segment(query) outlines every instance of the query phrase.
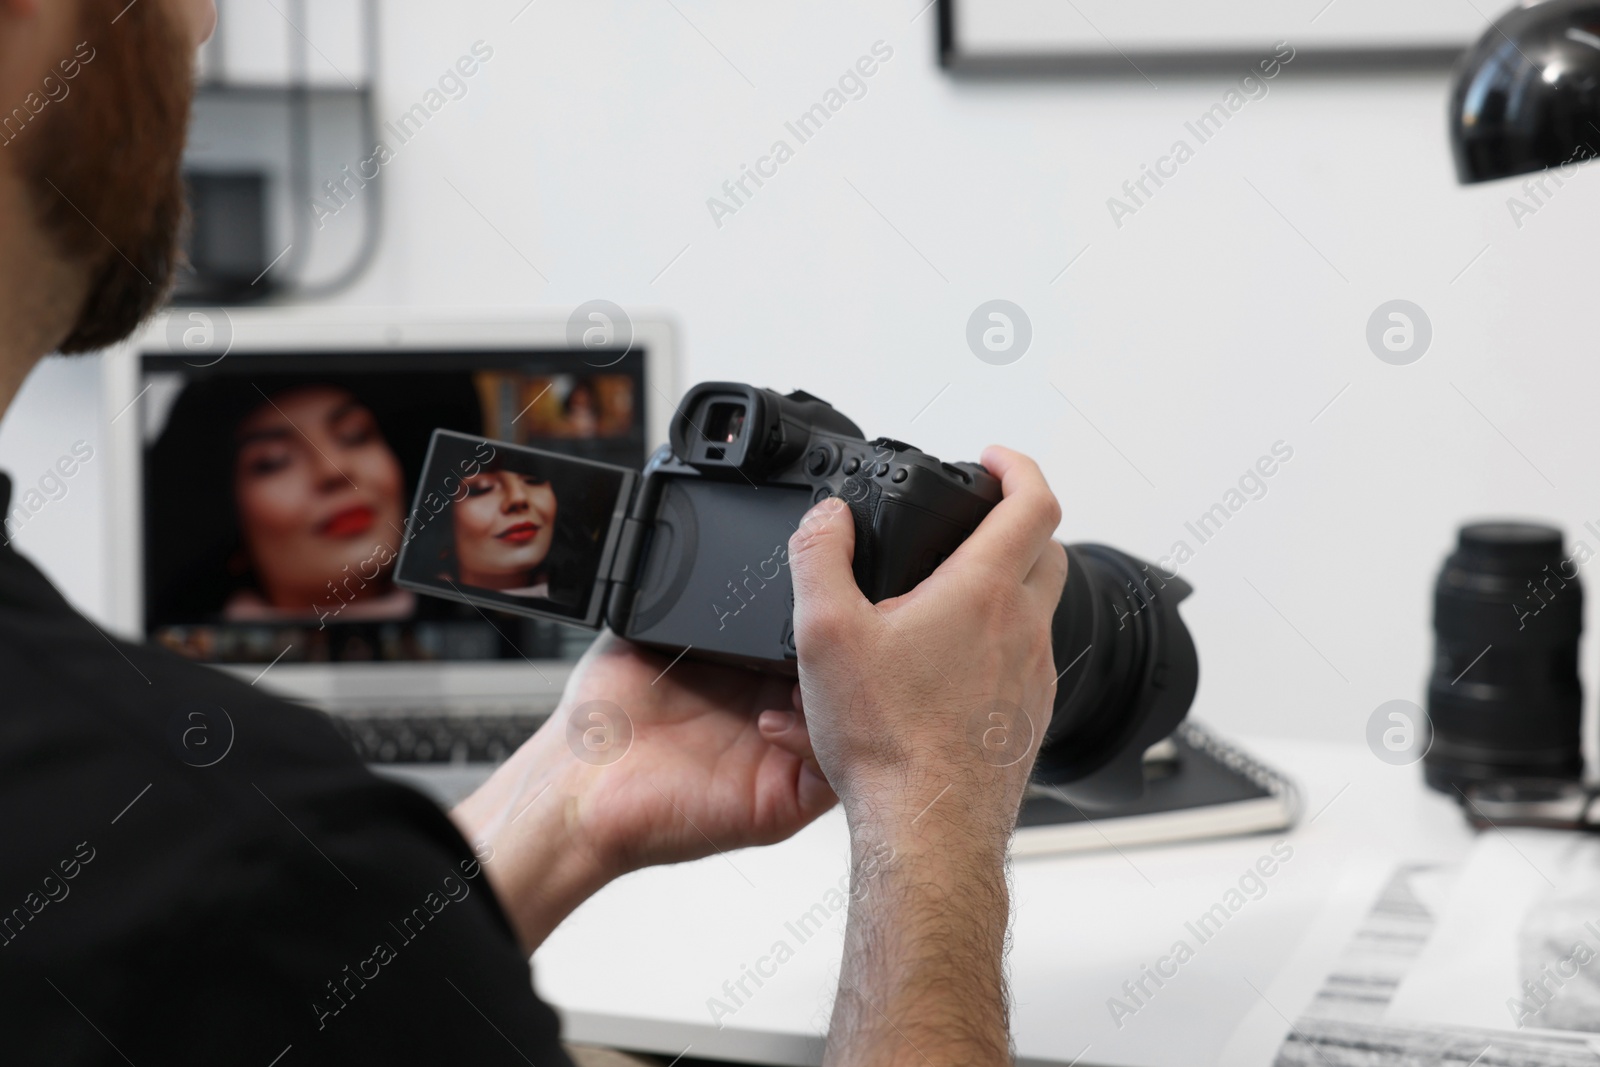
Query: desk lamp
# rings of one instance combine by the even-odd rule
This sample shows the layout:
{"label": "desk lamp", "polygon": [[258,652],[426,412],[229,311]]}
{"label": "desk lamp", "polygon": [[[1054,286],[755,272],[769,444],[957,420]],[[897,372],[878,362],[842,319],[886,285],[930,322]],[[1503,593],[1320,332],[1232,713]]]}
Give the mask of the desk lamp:
{"label": "desk lamp", "polygon": [[1600,0],[1546,0],[1525,3],[1500,17],[1457,66],[1450,108],[1451,139],[1459,180],[1465,185],[1577,163],[1600,155]]}

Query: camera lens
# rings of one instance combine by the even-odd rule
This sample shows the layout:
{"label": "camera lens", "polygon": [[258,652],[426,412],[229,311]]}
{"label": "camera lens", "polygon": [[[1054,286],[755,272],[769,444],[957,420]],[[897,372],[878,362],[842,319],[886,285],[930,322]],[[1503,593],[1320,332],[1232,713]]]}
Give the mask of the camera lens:
{"label": "camera lens", "polygon": [[1582,627],[1582,593],[1577,564],[1564,556],[1562,532],[1551,526],[1517,522],[1487,522],[1461,527],[1456,550],[1447,558],[1436,585],[1434,607],[1436,652],[1427,696],[1432,741],[1424,759],[1425,779],[1432,788],[1455,795],[1477,784],[1515,778],[1578,778],[1583,768],[1580,737],[1581,691],[1578,675],[1578,645]]}
{"label": "camera lens", "polygon": [[1136,800],[1144,790],[1143,755],[1148,748],[1170,735],[1188,712],[1198,683],[1198,661],[1192,638],[1177,611],[1177,604],[1192,592],[1188,584],[1108,545],[1079,544],[1066,546],[1070,573],[1053,621],[1053,652],[1060,677],[1053,716],[1035,765],[1034,778],[1056,786],[1075,803],[1100,807]]}

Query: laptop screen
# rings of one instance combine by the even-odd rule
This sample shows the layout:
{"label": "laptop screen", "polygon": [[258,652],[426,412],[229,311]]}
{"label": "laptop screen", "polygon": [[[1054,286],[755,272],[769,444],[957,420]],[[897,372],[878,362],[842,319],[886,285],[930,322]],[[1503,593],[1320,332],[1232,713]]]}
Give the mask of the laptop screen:
{"label": "laptop screen", "polygon": [[233,353],[211,365],[197,365],[176,354],[141,356],[143,468],[143,576],[145,629],[149,638],[191,658],[218,663],[432,662],[574,658],[594,637],[591,631],[416,594],[393,584],[394,563],[405,540],[405,519],[434,428],[443,428],[636,469],[646,460],[644,352],[639,346],[601,367],[583,350],[420,351]]}

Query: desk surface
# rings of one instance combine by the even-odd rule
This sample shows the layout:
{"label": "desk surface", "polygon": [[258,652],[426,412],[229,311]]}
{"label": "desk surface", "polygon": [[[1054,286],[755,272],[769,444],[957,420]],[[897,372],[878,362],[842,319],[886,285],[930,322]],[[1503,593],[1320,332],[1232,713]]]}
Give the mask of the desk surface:
{"label": "desk surface", "polygon": [[[1460,861],[1473,837],[1453,802],[1423,788],[1419,767],[1394,768],[1379,761],[1363,746],[1244,738],[1244,748],[1293,777],[1304,793],[1305,813],[1293,832],[1212,842],[1015,861],[1012,975],[1014,1041],[1020,1063],[1116,1067],[1193,1067],[1211,1063],[1266,1064],[1397,861]],[[849,868],[844,817],[836,810],[786,843],[633,874],[613,883],[573,914],[534,956],[535,986],[564,1016],[566,1037],[660,1053],[776,1064],[819,1064],[842,950],[845,915],[834,893]],[[1146,966],[1170,976],[1149,978]]]}

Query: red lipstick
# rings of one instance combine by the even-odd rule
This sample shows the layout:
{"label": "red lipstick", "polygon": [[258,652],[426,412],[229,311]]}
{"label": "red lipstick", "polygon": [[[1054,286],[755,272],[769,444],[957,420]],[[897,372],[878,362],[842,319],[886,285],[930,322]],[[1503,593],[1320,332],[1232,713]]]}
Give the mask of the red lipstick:
{"label": "red lipstick", "polygon": [[542,527],[530,522],[522,522],[511,527],[496,536],[500,539],[516,544],[523,544],[533,539],[539,532]]}
{"label": "red lipstick", "polygon": [[351,537],[364,533],[372,527],[376,518],[374,509],[365,505],[357,505],[339,511],[323,523],[319,530],[322,535],[337,538]]}

